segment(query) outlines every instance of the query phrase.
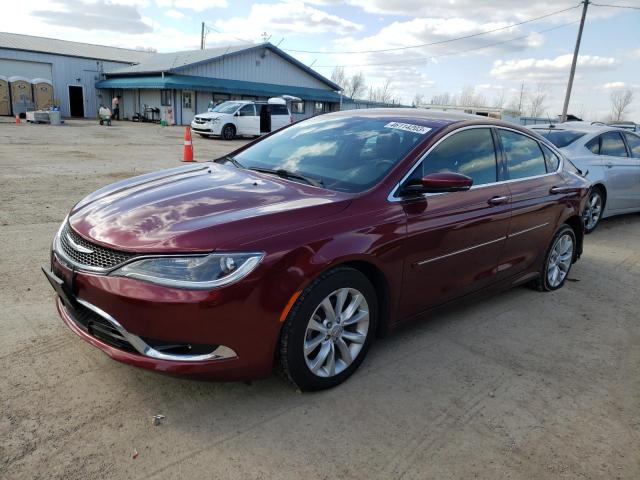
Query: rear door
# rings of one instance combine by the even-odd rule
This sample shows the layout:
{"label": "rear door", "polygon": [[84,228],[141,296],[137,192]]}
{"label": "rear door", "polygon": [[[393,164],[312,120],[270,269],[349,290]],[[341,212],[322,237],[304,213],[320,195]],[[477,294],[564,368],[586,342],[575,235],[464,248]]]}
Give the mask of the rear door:
{"label": "rear door", "polygon": [[276,130],[285,126],[290,123],[290,115],[286,105],[272,104],[270,107],[271,116],[272,130]]}
{"label": "rear door", "polygon": [[603,133],[600,137],[600,154],[603,160],[608,193],[607,198],[608,210],[625,210],[634,208],[636,205],[636,197],[638,177],[637,159],[630,158],[621,132],[615,131]]}
{"label": "rear door", "polygon": [[634,208],[640,208],[640,136],[626,131],[624,134],[633,165],[634,171],[634,183],[635,187],[634,192]]}
{"label": "rear door", "polygon": [[259,118],[256,114],[255,105],[252,103],[245,105],[238,110],[238,116],[236,117],[237,131],[239,135],[259,135]]}
{"label": "rear door", "polygon": [[405,270],[401,307],[401,316],[411,316],[431,307],[479,289],[495,281],[499,254],[503,248],[509,223],[509,192],[506,184],[498,182],[498,166],[493,133],[490,127],[469,127],[449,135],[439,142],[409,176],[419,178],[432,172],[457,172],[471,177],[474,182],[470,191],[431,194],[424,197],[401,200],[407,219],[407,236],[405,256]]}
{"label": "rear door", "polygon": [[512,217],[504,250],[501,254],[498,269],[500,277],[510,277],[526,270],[543,257],[554,232],[555,227],[563,209],[562,199],[568,194],[552,193],[553,187],[564,187],[565,183],[558,171],[560,162],[553,152],[546,158],[541,144],[535,139],[518,131],[502,128],[497,129],[501,145],[508,180],[507,184],[510,192]]}

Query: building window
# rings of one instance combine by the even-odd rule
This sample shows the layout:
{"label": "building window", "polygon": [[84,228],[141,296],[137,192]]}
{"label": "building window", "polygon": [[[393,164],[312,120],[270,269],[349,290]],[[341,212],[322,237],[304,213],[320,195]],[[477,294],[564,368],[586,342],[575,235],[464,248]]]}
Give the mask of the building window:
{"label": "building window", "polygon": [[191,109],[192,107],[192,92],[188,91],[184,91],[183,93],[182,91],[182,107],[186,109]]}
{"label": "building window", "polygon": [[170,90],[164,89],[166,90],[161,90],[161,106],[171,106],[171,90]]}
{"label": "building window", "polygon": [[305,112],[305,102],[303,101],[295,101],[291,102],[291,112],[295,114],[304,114]]}
{"label": "building window", "polygon": [[324,112],[324,103],[322,102],[315,102],[314,107],[314,114],[320,114]]}

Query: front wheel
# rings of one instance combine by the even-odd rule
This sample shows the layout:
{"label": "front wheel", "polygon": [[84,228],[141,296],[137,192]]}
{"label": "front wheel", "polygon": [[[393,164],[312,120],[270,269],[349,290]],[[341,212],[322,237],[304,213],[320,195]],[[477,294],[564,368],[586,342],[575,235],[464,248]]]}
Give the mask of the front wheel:
{"label": "front wheel", "polygon": [[311,284],[300,296],[288,316],[283,327],[280,342],[279,354],[281,367],[287,378],[302,390],[319,390],[333,387],[345,381],[361,364],[372,341],[377,324],[377,302],[374,288],[364,275],[358,271],[350,268],[339,268],[325,274]]}
{"label": "front wheel", "polygon": [[600,190],[596,187],[591,193],[583,214],[585,229],[585,233],[588,234],[594,231],[598,225],[601,218],[604,204],[603,196]]}
{"label": "front wheel", "polygon": [[559,289],[563,286],[570,271],[576,249],[576,239],[575,234],[572,228],[565,223],[556,233],[547,252],[541,276],[536,283],[540,291],[551,291]]}
{"label": "front wheel", "polygon": [[234,125],[230,124],[228,124],[223,127],[222,132],[222,138],[225,140],[231,140],[235,137],[236,133],[236,129]]}

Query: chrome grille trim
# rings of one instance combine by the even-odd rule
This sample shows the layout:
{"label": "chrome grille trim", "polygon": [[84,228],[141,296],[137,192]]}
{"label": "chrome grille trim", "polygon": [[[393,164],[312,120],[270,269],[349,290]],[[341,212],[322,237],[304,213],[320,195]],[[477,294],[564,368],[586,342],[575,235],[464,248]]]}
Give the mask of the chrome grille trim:
{"label": "chrome grille trim", "polygon": [[65,220],[58,232],[54,240],[53,250],[60,259],[71,266],[80,270],[98,273],[107,273],[139,256],[139,254],[115,250],[100,246],[85,239],[78,234],[70,227],[69,223]]}

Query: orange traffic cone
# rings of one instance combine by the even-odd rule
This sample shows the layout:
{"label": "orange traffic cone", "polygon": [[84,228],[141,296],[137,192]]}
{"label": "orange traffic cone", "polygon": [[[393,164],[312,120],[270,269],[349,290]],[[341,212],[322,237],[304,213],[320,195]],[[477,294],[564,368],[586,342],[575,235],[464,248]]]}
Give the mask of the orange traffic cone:
{"label": "orange traffic cone", "polygon": [[15,118],[15,123],[17,124],[21,124],[21,121],[19,115],[16,115]]}
{"label": "orange traffic cone", "polygon": [[188,125],[185,129],[184,143],[183,162],[194,162],[193,155],[193,148],[191,134],[191,129]]}

